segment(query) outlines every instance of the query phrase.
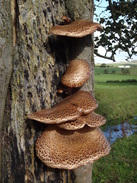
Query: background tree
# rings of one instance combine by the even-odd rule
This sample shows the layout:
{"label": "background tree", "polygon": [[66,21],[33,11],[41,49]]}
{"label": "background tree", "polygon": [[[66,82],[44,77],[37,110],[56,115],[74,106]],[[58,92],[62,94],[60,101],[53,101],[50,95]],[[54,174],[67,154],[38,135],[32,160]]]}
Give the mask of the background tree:
{"label": "background tree", "polygon": [[121,71],[122,74],[130,74],[130,70],[125,68],[122,68]]}
{"label": "background tree", "polygon": [[[108,59],[115,61],[115,56],[117,51],[123,51],[127,53],[127,60],[131,59],[133,55],[137,55],[137,33],[136,35],[137,29],[137,25],[136,27],[137,21],[137,1],[135,0],[130,1],[128,0],[105,0],[108,1],[108,5],[105,10],[104,12],[109,12],[105,16],[103,12],[99,15],[100,23],[103,25],[104,29],[100,36],[95,38],[96,43],[95,48],[95,54],[103,58]],[[105,48],[106,53],[103,55],[100,53],[98,53],[98,49],[96,49],[100,46],[104,46],[102,47]],[[100,0],[96,0],[96,2],[101,2]],[[99,5],[95,7],[98,9]]]}
{"label": "background tree", "polygon": [[108,69],[104,69],[104,74],[108,74]]}
{"label": "background tree", "polygon": [[[47,1],[43,0],[38,1],[30,0],[1,0],[0,3],[0,173],[0,182],[5,183],[52,183],[83,182],[84,178],[86,183],[91,182],[91,165],[71,171],[52,169],[44,165],[35,155],[35,142],[37,138],[44,129],[45,125],[32,121],[26,119],[26,115],[31,112],[39,110],[43,108],[49,108],[60,101],[61,97],[57,95],[57,87],[61,77],[65,71],[68,61],[76,57],[86,59],[93,67],[93,40],[91,35],[84,38],[76,39],[67,39],[63,37],[48,36],[49,29],[54,25],[63,23],[62,16],[67,14],[70,18],[75,19],[82,18],[92,20],[93,16],[93,1],[79,0],[64,0],[51,0]],[[93,75],[84,87],[93,92],[94,88]]]}
{"label": "background tree", "polygon": [[117,72],[114,70],[112,70],[112,74],[115,74]]}
{"label": "background tree", "polygon": [[105,68],[107,67],[107,64],[103,63],[99,66]]}

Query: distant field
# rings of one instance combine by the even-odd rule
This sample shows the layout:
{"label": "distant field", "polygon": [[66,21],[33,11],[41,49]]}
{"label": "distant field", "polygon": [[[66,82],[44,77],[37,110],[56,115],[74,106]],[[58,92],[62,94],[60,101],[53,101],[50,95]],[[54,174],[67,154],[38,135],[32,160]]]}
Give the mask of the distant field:
{"label": "distant field", "polygon": [[[119,68],[115,68],[116,71],[115,74],[104,74],[103,72],[104,68],[95,68],[95,96],[98,102],[99,106],[97,110],[97,112],[103,115],[107,118],[107,124],[114,124],[119,123],[126,119],[137,115],[137,82],[131,83],[132,82],[124,83],[125,82],[115,83],[107,83],[108,80],[115,81],[119,81],[134,80],[132,79],[137,80],[137,73],[137,68],[130,68],[130,74],[126,75],[121,74]],[[112,72],[112,68],[108,68],[110,73],[111,70]],[[136,73],[136,74],[132,74],[135,73]]]}
{"label": "distant field", "polygon": [[[114,74],[121,74],[121,68],[115,67],[109,67],[103,68],[99,67],[95,67],[95,73],[96,75],[103,74],[104,74],[104,69],[107,69],[109,74],[112,74],[112,70],[113,71],[117,72]],[[136,75],[137,77],[137,67],[131,67],[130,69],[129,67],[130,75]]]}
{"label": "distant field", "polygon": [[[119,62],[107,63],[106,66],[113,68],[115,67],[118,68],[118,66],[124,66],[137,67],[137,61],[133,61],[131,62]],[[96,66],[100,66],[103,64],[99,63],[97,64],[96,65]]]}

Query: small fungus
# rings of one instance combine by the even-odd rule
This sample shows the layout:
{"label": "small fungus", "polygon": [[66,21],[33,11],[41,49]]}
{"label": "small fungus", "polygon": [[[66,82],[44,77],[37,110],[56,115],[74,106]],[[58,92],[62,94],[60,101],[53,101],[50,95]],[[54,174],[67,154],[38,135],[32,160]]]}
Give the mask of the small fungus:
{"label": "small fungus", "polygon": [[63,122],[65,123],[58,124],[59,127],[67,130],[76,130],[82,128],[86,125],[89,125],[87,126],[94,128],[92,127],[96,127],[104,125],[106,123],[106,119],[101,115],[97,114],[94,112],[91,113],[87,115],[84,115],[80,116],[77,120],[73,121]]}
{"label": "small fungus", "polygon": [[29,113],[27,117],[30,119],[36,120],[37,121],[48,124],[56,124],[72,120],[75,120],[81,115],[87,114],[91,112],[97,108],[98,106],[98,105],[95,99],[90,93],[90,92],[80,90],[80,91],[77,92],[69,96],[64,99],[58,104],[53,107],[54,108],[48,109],[44,109],[30,114]]}
{"label": "small fungus", "polygon": [[54,26],[54,27],[50,29],[49,34],[59,35],[61,36],[78,37],[83,37],[87,35],[91,34],[97,30],[101,31],[103,30],[102,26],[98,23],[93,22],[86,20],[80,20],[82,19],[74,21],[73,22],[67,25],[60,25]]}
{"label": "small fungus", "polygon": [[70,24],[72,20],[71,21],[71,17],[70,19],[69,17],[64,15],[63,17],[62,15],[62,20],[64,20],[66,24]]}
{"label": "small fungus", "polygon": [[37,138],[36,145],[36,153],[40,160],[49,167],[63,169],[74,169],[86,164],[91,163],[103,156],[107,155],[110,151],[110,146],[107,140],[104,135],[99,128],[91,128],[87,126],[79,130],[75,131],[70,131],[59,128],[57,126],[53,125],[49,125],[38,139]]}
{"label": "small fungus", "polygon": [[84,60],[80,59],[76,59],[71,61],[70,62],[67,68],[65,73],[61,79],[62,84],[68,87],[81,87],[89,78],[91,74],[92,73],[91,68],[88,62]]}

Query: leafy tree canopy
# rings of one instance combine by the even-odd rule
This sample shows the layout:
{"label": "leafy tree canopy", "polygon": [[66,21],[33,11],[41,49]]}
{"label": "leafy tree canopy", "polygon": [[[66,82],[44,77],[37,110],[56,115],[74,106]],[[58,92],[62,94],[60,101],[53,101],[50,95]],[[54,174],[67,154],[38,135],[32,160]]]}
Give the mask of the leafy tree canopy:
{"label": "leafy tree canopy", "polygon": [[[132,58],[133,55],[137,55],[137,0],[105,0],[108,1],[108,5],[105,9],[108,13],[104,17],[104,15],[103,11],[98,17],[100,22],[103,26],[105,30],[102,31],[100,36],[95,38],[96,45],[95,46],[95,54],[98,56],[115,61],[116,50],[117,51],[122,51],[126,52],[128,56],[127,60]],[[97,48],[102,45],[105,49],[106,53],[103,55],[99,54]],[[96,0],[97,3],[98,1],[98,7],[96,5],[95,8],[99,7],[99,3],[103,0]],[[109,57],[108,55],[109,52]]]}

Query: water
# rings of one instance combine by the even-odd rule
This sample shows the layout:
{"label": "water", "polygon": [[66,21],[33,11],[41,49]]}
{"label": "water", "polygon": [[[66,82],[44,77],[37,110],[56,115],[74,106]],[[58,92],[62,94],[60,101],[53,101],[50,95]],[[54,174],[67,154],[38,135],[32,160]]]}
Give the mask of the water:
{"label": "water", "polygon": [[132,119],[137,120],[137,116],[136,116]]}
{"label": "water", "polygon": [[[127,122],[124,122],[124,123],[117,125],[111,126],[109,127],[103,132],[105,136],[108,140],[110,143],[111,144],[113,144],[117,138],[121,138],[130,136],[134,134],[136,131],[137,133],[137,125],[131,125]],[[137,118],[136,119],[137,121]]]}

